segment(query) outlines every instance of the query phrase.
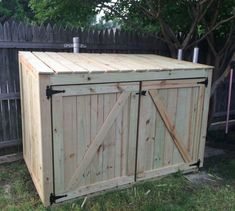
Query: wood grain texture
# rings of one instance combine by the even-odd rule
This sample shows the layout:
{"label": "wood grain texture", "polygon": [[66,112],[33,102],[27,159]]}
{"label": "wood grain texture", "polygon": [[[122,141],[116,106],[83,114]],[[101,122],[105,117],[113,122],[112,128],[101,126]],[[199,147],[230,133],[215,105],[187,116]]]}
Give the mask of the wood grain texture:
{"label": "wood grain texture", "polygon": [[119,113],[120,110],[124,104],[128,97],[128,93],[123,93],[119,98],[118,100],[110,112],[110,113],[105,120],[99,132],[96,136],[94,140],[89,148],[86,152],[84,156],[82,161],[79,164],[76,171],[73,174],[69,183],[68,184],[67,188],[71,188],[74,183],[76,179],[77,183],[81,178],[81,176],[86,168],[90,163],[95,153],[98,149],[102,142],[108,131],[112,126],[112,124],[115,119]]}
{"label": "wood grain texture", "polygon": [[[90,73],[94,73],[98,72],[102,73],[107,72],[127,72],[131,71],[138,72],[144,72],[151,71],[155,72],[173,70],[185,70],[185,71],[201,69],[210,69],[211,67],[209,66],[182,61],[156,55],[142,54],[132,54],[134,55],[126,54],[93,54],[79,53],[81,54],[66,53],[32,52],[33,55],[38,58],[38,62],[42,62],[53,70],[57,73],[64,73],[68,72],[73,73],[83,73],[85,72]],[[21,53],[22,60],[24,57],[24,53]],[[28,52],[26,52],[26,57]]]}
{"label": "wood grain texture", "polygon": [[206,70],[204,69],[200,69],[196,70],[192,70],[188,71],[182,70],[176,70],[174,71],[170,70],[155,72],[133,72],[127,71],[129,72],[120,72],[114,73],[114,72],[94,73],[88,73],[90,72],[78,74],[72,73],[66,73],[54,75],[51,76],[51,85],[77,84],[84,84],[105,83],[128,82],[135,81],[133,82],[139,81],[158,80],[156,81],[165,80],[185,79],[192,78],[203,78],[207,76]]}
{"label": "wood grain texture", "polygon": [[157,108],[168,130],[181,154],[186,162],[191,162],[191,158],[188,153],[187,150],[183,144],[182,146],[182,142],[181,139],[177,133],[171,119],[168,115],[166,110],[164,106],[161,102],[160,98],[158,97],[157,93],[151,90],[149,92],[153,100],[155,105]]}

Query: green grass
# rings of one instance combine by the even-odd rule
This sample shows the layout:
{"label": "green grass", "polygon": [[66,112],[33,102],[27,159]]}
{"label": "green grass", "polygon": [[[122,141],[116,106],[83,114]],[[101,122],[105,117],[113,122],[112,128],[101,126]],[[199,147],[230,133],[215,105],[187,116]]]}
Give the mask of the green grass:
{"label": "green grass", "polygon": [[231,152],[222,157],[212,158],[206,161],[204,170],[218,178],[222,178],[223,179],[218,179],[212,183],[204,183],[196,185],[186,180],[180,172],[155,181],[147,182],[128,188],[116,191],[109,192],[95,197],[88,198],[83,208],[81,209],[82,199],[57,205],[55,205],[48,209],[44,208],[36,192],[26,167],[23,161],[0,166],[0,210],[31,210],[85,210],[89,211],[104,210],[126,210],[130,211],[141,210],[153,211],[157,210],[162,211],[167,211],[172,210],[177,211],[188,210],[235,210],[235,153]]}

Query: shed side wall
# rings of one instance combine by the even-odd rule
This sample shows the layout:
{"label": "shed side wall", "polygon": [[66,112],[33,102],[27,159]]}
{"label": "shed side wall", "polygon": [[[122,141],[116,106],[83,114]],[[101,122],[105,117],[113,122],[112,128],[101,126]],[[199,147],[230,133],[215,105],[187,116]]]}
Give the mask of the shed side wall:
{"label": "shed side wall", "polygon": [[41,150],[42,152],[41,143],[41,128],[40,114],[39,89],[39,76],[32,71],[29,67],[20,62],[20,70],[21,102],[22,123],[23,143],[23,153],[24,159],[31,175],[36,188],[41,198],[42,198],[43,183],[42,178],[42,161]]}

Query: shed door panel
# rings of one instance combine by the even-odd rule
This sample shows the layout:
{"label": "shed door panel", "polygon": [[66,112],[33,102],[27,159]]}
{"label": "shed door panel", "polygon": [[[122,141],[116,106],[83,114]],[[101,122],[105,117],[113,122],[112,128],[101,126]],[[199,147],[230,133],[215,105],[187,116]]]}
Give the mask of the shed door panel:
{"label": "shed door panel", "polygon": [[170,171],[179,164],[186,163],[192,163],[198,160],[198,151],[200,128],[200,124],[205,86],[196,83],[204,79],[198,80],[185,80],[183,81],[177,80],[154,82],[143,82],[142,89],[147,91],[145,96],[141,96],[139,130],[137,172],[137,178],[142,179],[148,177],[156,176],[160,172],[159,169],[166,170],[168,166],[173,168]]}
{"label": "shed door panel", "polygon": [[139,89],[139,83],[126,83],[122,84],[92,85],[70,86],[62,86],[52,88],[58,90],[65,90],[65,93],[53,95],[52,100],[53,124],[53,129],[55,184],[55,194],[67,193],[72,191],[76,191],[75,195],[84,194],[102,189],[102,187],[111,187],[120,184],[131,183],[134,179],[135,148],[136,142],[138,106],[138,95],[135,94]]}

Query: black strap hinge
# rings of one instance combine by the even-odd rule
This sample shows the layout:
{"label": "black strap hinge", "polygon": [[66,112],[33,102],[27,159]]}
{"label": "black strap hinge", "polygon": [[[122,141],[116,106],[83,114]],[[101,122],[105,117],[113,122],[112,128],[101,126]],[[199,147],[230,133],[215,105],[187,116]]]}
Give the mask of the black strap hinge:
{"label": "black strap hinge", "polygon": [[65,90],[53,90],[51,86],[47,86],[46,91],[46,93],[47,99],[52,98],[50,97],[54,94],[62,93],[65,93]]}
{"label": "black strap hinge", "polygon": [[197,84],[204,84],[206,88],[208,85],[208,78],[203,81],[197,82]]}
{"label": "black strap hinge", "polygon": [[146,92],[148,91],[143,90],[140,92],[136,93],[137,95],[141,95],[146,96]]}
{"label": "black strap hinge", "polygon": [[198,169],[200,167],[200,163],[201,163],[200,159],[195,163],[188,165],[191,166],[197,166]]}
{"label": "black strap hinge", "polygon": [[56,202],[56,200],[60,199],[61,198],[67,197],[67,195],[59,195],[57,196],[53,193],[51,193],[50,196],[50,203],[51,205]]}

